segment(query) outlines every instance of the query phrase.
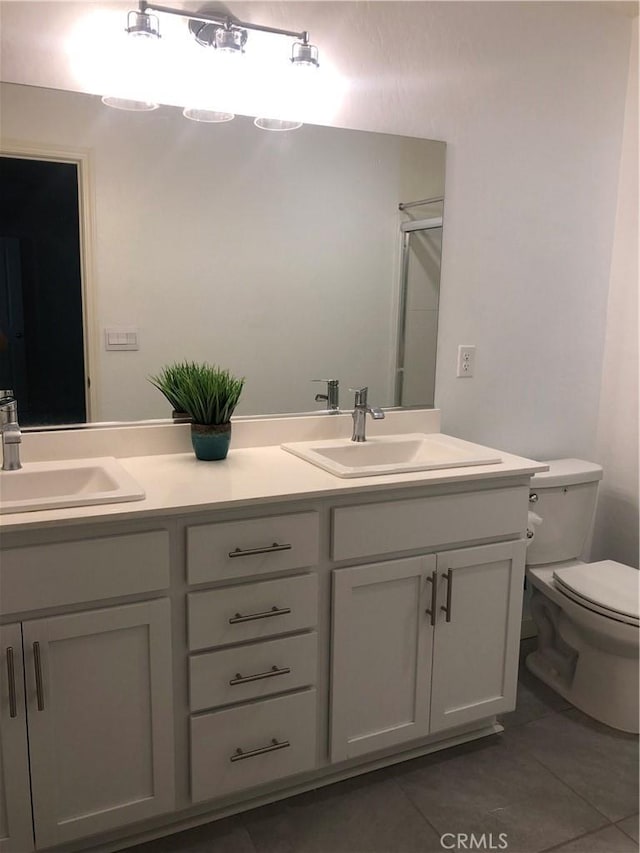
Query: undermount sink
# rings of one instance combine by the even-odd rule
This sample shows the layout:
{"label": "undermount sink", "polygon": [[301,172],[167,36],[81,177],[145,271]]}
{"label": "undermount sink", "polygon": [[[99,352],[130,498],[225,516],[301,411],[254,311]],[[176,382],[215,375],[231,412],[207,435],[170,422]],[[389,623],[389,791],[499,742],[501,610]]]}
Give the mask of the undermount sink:
{"label": "undermount sink", "polygon": [[347,439],[338,439],[289,443],[280,445],[283,449],[339,477],[345,478],[369,476],[501,463],[501,457],[494,451],[441,433],[433,434],[414,433],[410,434],[372,437],[360,444]]}
{"label": "undermount sink", "polygon": [[18,471],[0,471],[0,513],[9,513],[140,500],[145,497],[145,491],[113,457],[33,463],[26,463]]}

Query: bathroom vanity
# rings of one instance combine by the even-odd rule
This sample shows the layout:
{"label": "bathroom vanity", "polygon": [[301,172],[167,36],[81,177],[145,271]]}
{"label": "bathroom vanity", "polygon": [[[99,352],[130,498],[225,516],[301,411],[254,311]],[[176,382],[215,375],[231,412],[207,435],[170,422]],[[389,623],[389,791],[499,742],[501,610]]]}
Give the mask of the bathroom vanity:
{"label": "bathroom vanity", "polygon": [[[113,850],[500,730],[495,716],[515,707],[529,477],[544,465],[501,452],[501,463],[342,480],[279,448],[272,421],[253,432],[240,428],[224,463],[198,463],[190,452],[123,453],[118,461],[145,490],[147,498],[136,502],[1,515],[1,750],[4,803],[0,803],[0,852],[23,853],[33,849]],[[383,422],[387,432],[417,432],[438,432],[438,412],[400,412]],[[342,428],[342,417],[307,419],[318,424],[283,423],[284,440],[314,438]],[[75,443],[76,450],[107,439],[96,431]]]}

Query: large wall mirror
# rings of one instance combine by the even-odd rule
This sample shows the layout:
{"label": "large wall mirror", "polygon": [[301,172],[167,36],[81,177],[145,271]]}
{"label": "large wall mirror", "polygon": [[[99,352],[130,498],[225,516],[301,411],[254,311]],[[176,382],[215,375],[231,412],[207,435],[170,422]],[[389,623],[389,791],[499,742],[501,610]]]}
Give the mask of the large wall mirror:
{"label": "large wall mirror", "polygon": [[[311,379],[340,379],[342,407],[353,405],[349,387],[368,385],[373,405],[433,405],[446,144],[435,141],[309,125],[288,133],[261,132],[247,117],[217,126],[190,122],[171,106],[140,114],[107,109],[95,96],[5,83],[1,91],[4,199],[0,218],[2,261],[0,316],[2,385],[15,385],[24,422],[46,424],[72,420],[119,421],[169,417],[168,404],[146,379],[167,363],[182,359],[210,361],[247,378],[238,415],[306,412],[323,407],[313,399],[323,389]],[[43,177],[38,170],[50,162],[66,164],[71,182],[78,180],[79,217],[61,188],[66,176]],[[76,418],[55,408],[78,377],[86,398]],[[75,230],[75,260],[64,246],[56,228],[63,224]],[[16,179],[9,175],[16,160],[29,168]],[[68,297],[73,286],[79,287],[79,303]],[[74,349],[76,369],[63,360]]]}

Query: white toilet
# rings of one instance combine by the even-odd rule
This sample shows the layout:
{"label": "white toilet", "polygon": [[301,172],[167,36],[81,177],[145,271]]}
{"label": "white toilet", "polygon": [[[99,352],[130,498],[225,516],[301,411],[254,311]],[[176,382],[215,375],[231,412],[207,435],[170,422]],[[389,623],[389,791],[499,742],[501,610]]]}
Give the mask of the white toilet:
{"label": "white toilet", "polygon": [[594,514],[598,484],[602,476],[602,467],[576,458],[546,461],[551,470],[532,476],[530,496],[530,509],[542,518],[527,551],[527,577],[532,587],[531,612],[538,631],[538,649],[526,658],[527,668],[583,712],[608,725],[624,731],[638,733],[639,600],[639,571],[632,567],[608,560],[587,564],[579,560]]}

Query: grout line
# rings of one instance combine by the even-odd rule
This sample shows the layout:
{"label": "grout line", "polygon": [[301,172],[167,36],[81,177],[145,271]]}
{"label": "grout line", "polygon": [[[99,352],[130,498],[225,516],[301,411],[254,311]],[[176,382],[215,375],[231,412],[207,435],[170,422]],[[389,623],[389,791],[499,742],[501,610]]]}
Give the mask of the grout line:
{"label": "grout line", "polygon": [[436,828],[422,812],[417,805],[412,799],[404,790],[395,777],[391,776],[390,779],[403,796],[426,825],[440,838],[442,837],[442,833]]}
{"label": "grout line", "polygon": [[545,848],[539,853],[551,853],[556,850],[560,849],[567,844],[573,843],[582,839],[585,839],[598,833],[604,830],[610,826],[615,826],[614,822],[609,822],[608,826],[604,826],[587,832],[570,839],[569,839],[551,847]]}
{"label": "grout line", "polygon": [[[584,795],[575,789],[564,779],[560,776],[553,769],[549,767],[524,745],[520,744],[517,746],[524,750],[530,758],[534,760],[557,780],[571,791],[592,809],[604,818],[609,824],[613,824],[613,821]],[[621,820],[626,819],[621,817]],[[524,725],[531,725],[529,723]]]}
{"label": "grout line", "polygon": [[637,816],[634,814],[621,819],[617,822],[614,825],[622,832],[628,837],[636,844],[640,842],[635,838],[621,826],[619,824],[623,821],[627,820],[631,817]]}

